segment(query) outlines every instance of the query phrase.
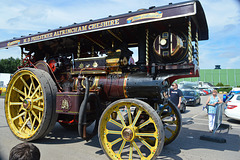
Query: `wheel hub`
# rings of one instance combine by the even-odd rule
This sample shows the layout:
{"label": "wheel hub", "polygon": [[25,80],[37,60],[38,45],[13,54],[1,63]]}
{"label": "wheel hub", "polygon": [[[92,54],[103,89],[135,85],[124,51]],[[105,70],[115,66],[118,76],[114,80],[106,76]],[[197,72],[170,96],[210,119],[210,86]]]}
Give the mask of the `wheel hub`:
{"label": "wheel hub", "polygon": [[133,133],[132,129],[128,128],[125,128],[122,133],[123,137],[125,140],[130,141],[133,137]]}
{"label": "wheel hub", "polygon": [[32,103],[30,98],[26,98],[23,102],[23,106],[26,110],[30,110],[31,108]]}

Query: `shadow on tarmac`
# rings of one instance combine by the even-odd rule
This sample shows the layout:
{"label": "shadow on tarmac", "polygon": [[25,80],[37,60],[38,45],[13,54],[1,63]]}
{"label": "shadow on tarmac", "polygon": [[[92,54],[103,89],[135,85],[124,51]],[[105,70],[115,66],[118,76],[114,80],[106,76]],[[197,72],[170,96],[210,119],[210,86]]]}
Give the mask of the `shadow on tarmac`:
{"label": "shadow on tarmac", "polygon": [[[158,159],[168,159],[181,160],[183,159],[177,155],[181,153],[181,150],[188,150],[201,149],[206,149],[220,151],[227,151],[225,150],[239,152],[240,148],[239,143],[240,143],[240,139],[239,135],[229,134],[227,132],[221,133],[215,133],[214,137],[215,136],[218,137],[225,138],[227,142],[228,143],[217,143],[208,141],[204,141],[200,140],[200,136],[205,135],[213,136],[213,135],[214,134],[205,131],[195,130],[190,129],[183,127],[179,136],[180,137],[177,137],[175,141],[168,145],[164,147]],[[189,124],[184,124],[187,125]]]}
{"label": "shadow on tarmac", "polygon": [[229,118],[227,121],[234,124],[240,124],[240,120],[237,120]]}
{"label": "shadow on tarmac", "polygon": [[[176,143],[182,144],[180,145],[181,149],[187,150],[200,148],[207,149],[222,151],[226,150],[233,151],[238,151],[240,150],[240,146],[235,144],[239,144],[240,143],[240,139],[239,135],[233,134],[229,134],[227,129],[223,130],[217,130],[215,134],[205,131],[198,130],[194,130],[183,127],[179,137],[176,139]],[[200,136],[203,136],[201,135],[211,136],[215,136],[217,137],[226,139],[227,143],[223,144],[215,143],[214,142],[202,141],[200,140]]]}
{"label": "shadow on tarmac", "polygon": [[48,135],[41,139],[38,139],[34,141],[35,143],[44,144],[61,144],[76,143],[84,141],[83,139],[79,137],[77,130],[68,130],[64,128],[58,123],[57,122],[54,128]]}
{"label": "shadow on tarmac", "polygon": [[[223,151],[227,150],[232,151],[236,151],[237,153],[240,149],[240,147],[235,144],[239,144],[240,143],[240,139],[239,135],[230,134],[227,132],[216,132],[214,136],[225,138],[228,142],[222,144],[206,141],[204,141],[200,140],[200,136],[205,135],[213,136],[213,134],[206,131],[197,130],[193,130],[185,127],[184,126],[189,125],[194,123],[192,119],[190,118],[188,119],[183,121],[183,128],[182,129],[179,136],[175,141],[168,145],[164,147],[158,159],[167,159],[171,158],[177,160],[181,160],[183,159],[177,155],[181,153],[181,150],[204,149]],[[55,126],[54,130],[48,135],[44,138],[39,140],[36,140],[35,143],[46,144],[59,144],[76,143],[80,142],[84,143],[84,145],[95,147],[100,149],[94,153],[100,155],[104,154],[104,153],[99,143],[98,136],[94,136],[91,140],[87,142],[79,137],[78,132],[75,130],[67,130],[62,127],[57,123]]]}

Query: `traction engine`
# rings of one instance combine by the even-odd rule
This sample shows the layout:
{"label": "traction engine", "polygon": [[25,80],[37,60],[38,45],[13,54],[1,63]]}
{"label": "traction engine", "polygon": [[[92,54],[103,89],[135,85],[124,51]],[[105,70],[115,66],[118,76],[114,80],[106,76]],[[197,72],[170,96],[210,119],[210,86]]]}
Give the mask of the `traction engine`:
{"label": "traction engine", "polygon": [[[98,133],[100,145],[109,159],[155,159],[161,152],[163,145],[167,145],[176,139],[181,129],[181,115],[178,109],[166,96],[168,89],[175,80],[182,78],[199,76],[199,63],[198,40],[208,40],[208,31],[206,19],[201,5],[198,0],[160,7],[154,7],[116,16],[110,16],[106,18],[82,23],[75,23],[69,26],[8,41],[0,42],[1,49],[16,46],[21,46],[22,64],[14,74],[9,83],[5,101],[5,114],[10,129],[17,138],[24,141],[32,141],[46,136],[53,128],[57,122],[66,129],[76,130],[82,138],[88,141]],[[171,121],[171,115],[175,115],[175,120]]]}

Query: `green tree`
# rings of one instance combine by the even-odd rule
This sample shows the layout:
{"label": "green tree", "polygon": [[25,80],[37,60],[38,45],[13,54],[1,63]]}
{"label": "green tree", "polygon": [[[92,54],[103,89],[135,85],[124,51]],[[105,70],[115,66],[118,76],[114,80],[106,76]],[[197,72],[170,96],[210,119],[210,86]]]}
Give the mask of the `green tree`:
{"label": "green tree", "polygon": [[216,86],[223,86],[225,85],[221,82],[220,81],[217,85],[216,83]]}
{"label": "green tree", "polygon": [[21,62],[19,58],[13,59],[15,58],[11,57],[7,59],[1,59],[0,62],[0,73],[14,73],[17,69],[18,65],[19,67],[21,63],[19,62]]}

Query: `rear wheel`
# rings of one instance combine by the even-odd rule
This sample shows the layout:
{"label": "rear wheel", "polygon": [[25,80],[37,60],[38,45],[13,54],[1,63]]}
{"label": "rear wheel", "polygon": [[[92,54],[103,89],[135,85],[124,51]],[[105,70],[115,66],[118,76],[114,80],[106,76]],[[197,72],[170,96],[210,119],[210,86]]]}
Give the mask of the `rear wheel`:
{"label": "rear wheel", "polygon": [[[142,101],[135,99],[122,99],[112,103],[106,108],[101,117],[99,124],[99,130],[98,134],[100,143],[103,150],[107,156],[111,159],[156,159],[160,153],[162,149],[164,142],[164,132],[161,120],[154,109],[148,104]],[[131,110],[136,110],[136,114],[134,116],[134,111]]]}
{"label": "rear wheel", "polygon": [[169,101],[163,105],[160,109],[159,113],[158,113],[161,118],[164,127],[165,135],[165,140],[164,145],[168,145],[169,144],[175,140],[179,134],[182,126],[182,120],[180,112],[178,108],[170,101]]}
{"label": "rear wheel", "polygon": [[56,108],[56,95],[57,89],[56,85],[48,73],[44,71],[38,69],[28,68],[24,68],[15,72],[15,73],[9,83],[7,92],[5,100],[5,113],[7,122],[12,132],[18,139],[26,141],[30,141],[38,139],[43,137],[48,134],[50,130],[54,127],[57,119]]}

